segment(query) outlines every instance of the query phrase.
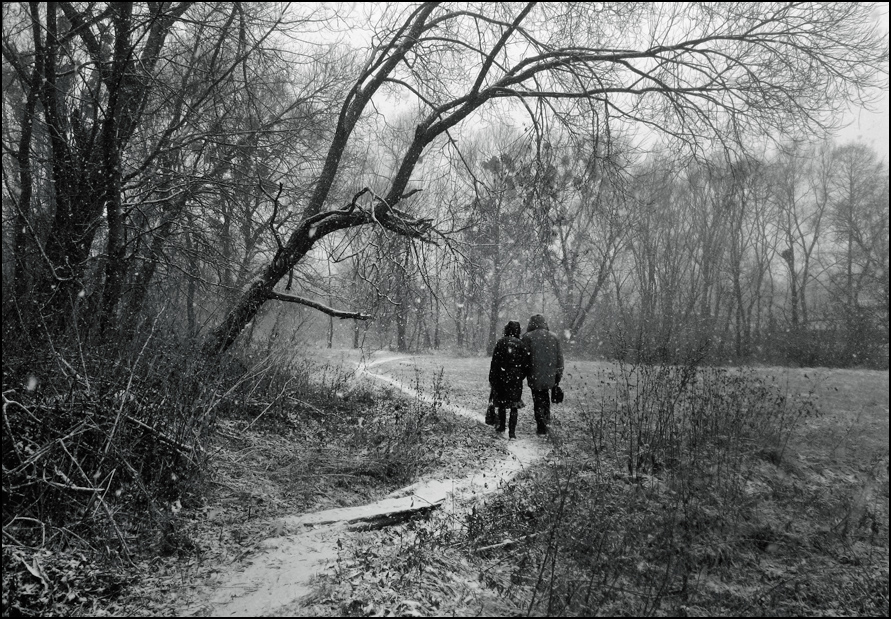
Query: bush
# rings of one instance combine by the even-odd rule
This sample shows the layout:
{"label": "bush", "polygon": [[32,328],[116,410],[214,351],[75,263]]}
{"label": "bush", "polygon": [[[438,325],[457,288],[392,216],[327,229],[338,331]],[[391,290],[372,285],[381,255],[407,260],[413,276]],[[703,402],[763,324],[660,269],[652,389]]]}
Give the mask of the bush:
{"label": "bush", "polygon": [[695,595],[702,570],[725,569],[746,549],[762,549],[783,541],[785,534],[760,524],[755,514],[755,501],[745,489],[760,461],[781,462],[790,433],[800,420],[815,411],[812,397],[790,398],[775,385],[755,377],[750,371],[688,366],[622,365],[601,377],[600,397],[580,398],[587,409],[576,426],[562,428],[566,438],[553,462],[514,484],[471,517],[468,527],[472,545],[487,549],[507,537],[517,541],[505,558],[513,568],[507,577],[489,582],[530,614],[567,615],[647,615],[668,610],[680,612]]}
{"label": "bush", "polygon": [[242,368],[230,361],[221,363],[189,354],[171,342],[150,341],[128,355],[111,356],[59,349],[24,368],[15,366],[15,359],[4,359],[4,368],[3,503],[4,532],[26,545],[39,545],[49,530],[53,536],[103,539],[110,554],[127,558],[132,542],[146,541],[175,505],[193,498],[205,458],[205,445],[220,404],[233,395],[232,376],[242,374]]}
{"label": "bush", "polygon": [[[218,411],[261,382],[265,367],[248,368],[231,358],[214,360],[193,353],[187,344],[151,337],[124,351],[110,347],[51,347],[45,354],[16,355],[16,351],[4,350],[3,394],[4,430],[2,442],[3,456],[4,615],[13,606],[46,612],[57,599],[45,596],[30,600],[9,567],[33,566],[38,553],[64,549],[88,563],[98,559],[120,567],[133,566],[134,556],[144,550],[174,552],[187,541],[178,536],[173,521],[178,510],[198,502],[209,440]],[[46,573],[65,573],[64,566],[47,564]],[[25,553],[17,563],[8,552],[15,548]]]}

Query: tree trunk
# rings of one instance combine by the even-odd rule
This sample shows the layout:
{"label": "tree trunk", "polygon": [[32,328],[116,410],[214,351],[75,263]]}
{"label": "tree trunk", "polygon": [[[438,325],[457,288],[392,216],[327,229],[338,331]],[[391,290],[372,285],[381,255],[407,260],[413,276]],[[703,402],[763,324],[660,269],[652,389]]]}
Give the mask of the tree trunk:
{"label": "tree trunk", "polygon": [[434,305],[435,318],[434,333],[433,346],[434,350],[439,350],[441,345],[440,336],[440,303],[438,297],[433,297],[431,301]]}
{"label": "tree trunk", "polygon": [[782,253],[782,257],[786,259],[790,274],[790,292],[791,314],[791,322],[793,331],[797,333],[799,326],[799,303],[797,279],[797,275],[795,269],[794,249],[791,242],[789,248]]}
{"label": "tree trunk", "polygon": [[198,265],[195,256],[192,240],[192,232],[188,231],[185,235],[185,244],[188,257],[187,283],[186,290],[186,307],[188,338],[194,338],[197,334],[197,322],[195,314],[196,278],[198,274]]}
{"label": "tree trunk", "polygon": [[114,21],[115,39],[112,78],[108,84],[109,94],[106,117],[102,127],[103,137],[103,191],[108,229],[107,236],[107,257],[104,289],[98,323],[100,333],[107,334],[117,327],[116,310],[123,292],[123,281],[126,273],[125,252],[125,237],[121,196],[122,189],[121,182],[122,178],[120,150],[126,144],[123,132],[119,128],[121,109],[127,94],[125,90],[131,50],[130,40],[131,17],[133,6],[131,2],[115,3]]}
{"label": "tree trunk", "polygon": [[[33,177],[31,163],[31,148],[36,107],[42,76],[42,55],[37,54],[22,119],[21,136],[17,156],[19,171],[20,193],[17,204],[13,242],[14,261],[13,266],[13,295],[19,305],[34,303],[30,293],[29,279],[26,267],[28,263],[28,247],[37,240],[28,241],[30,223],[27,218],[31,213],[31,199],[33,191]],[[35,20],[32,25],[36,36],[40,37],[38,24]]]}

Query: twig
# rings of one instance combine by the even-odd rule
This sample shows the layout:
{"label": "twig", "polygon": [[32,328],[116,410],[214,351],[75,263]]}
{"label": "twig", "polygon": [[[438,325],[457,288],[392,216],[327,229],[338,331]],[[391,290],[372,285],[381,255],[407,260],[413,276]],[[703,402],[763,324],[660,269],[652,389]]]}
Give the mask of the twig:
{"label": "twig", "polygon": [[219,425],[215,429],[216,432],[221,435],[232,440],[242,440],[245,436],[240,436],[229,433],[225,431]]}
{"label": "twig", "polygon": [[66,490],[78,491],[95,493],[99,490],[103,490],[100,488],[76,486],[72,483],[60,483],[44,478],[41,480],[48,485],[58,488]]}
{"label": "twig", "polygon": [[166,309],[166,301],[164,305],[153,321],[151,330],[136,359],[130,372],[126,388],[121,396],[121,401],[116,419],[107,440],[103,453],[103,457],[99,464],[101,466],[110,448],[119,425],[120,420],[123,414],[123,410],[127,400],[127,396],[130,392],[135,372],[135,368],[139,363],[146,350],[147,347],[153,336],[159,319]]}
{"label": "twig", "polygon": [[[127,560],[131,566],[136,567],[131,557],[129,548],[124,538],[108,505],[104,500],[105,493],[107,493],[108,488],[86,487],[75,486],[57,467],[54,467],[55,472],[63,478],[69,484],[66,486],[46,479],[44,474],[44,481],[50,485],[55,486],[69,490],[88,491],[93,494],[91,500],[97,500],[104,510],[121,544],[122,549]],[[79,463],[67,449],[62,440],[60,439],[60,443],[63,449],[71,458],[84,478],[89,482],[89,478],[83,470]],[[98,492],[103,492],[103,496],[98,496]]]}
{"label": "twig", "polygon": [[515,545],[523,541],[527,541],[533,539],[538,536],[540,532],[536,533],[530,534],[524,536],[518,540],[508,539],[498,543],[482,547],[477,549],[477,552],[483,552],[499,548],[507,547]]}
{"label": "twig", "polygon": [[74,280],[74,277],[62,277],[57,274],[55,267],[52,261],[48,256],[45,250],[38,234],[32,226],[29,220],[22,211],[15,199],[13,203],[16,209],[17,213],[24,221],[32,237],[32,239],[50,270],[53,277],[56,281],[62,283]]}
{"label": "twig", "polygon": [[6,397],[6,393],[12,393],[16,390],[8,390],[3,392],[3,396],[4,404],[3,409],[5,413],[7,403],[8,404],[14,404],[18,406],[35,422],[39,424],[42,421],[37,417],[34,414],[31,410],[19,402],[15,400],[11,400]]}
{"label": "twig", "polygon": [[131,557],[129,548],[118,526],[110,509],[105,501],[99,496],[98,501],[103,507],[114,530],[120,542],[126,558],[130,565],[135,568],[136,566]]}
{"label": "twig", "polygon": [[[42,535],[42,539],[41,544],[38,548],[45,546],[46,540],[46,525],[41,521],[37,519],[29,517],[16,516],[7,526],[11,526],[16,520],[29,521],[36,523],[41,526]],[[6,528],[4,527],[4,533]]]}
{"label": "twig", "polygon": [[261,418],[275,403],[275,399],[267,405],[244,429],[243,431],[246,431],[251,428],[253,424]]}
{"label": "twig", "polygon": [[[6,529],[6,527],[2,527],[2,534],[8,538],[16,545],[22,547],[27,547],[18,540],[10,533]],[[8,544],[4,544],[4,547],[8,547]]]}
{"label": "twig", "polygon": [[[103,491],[102,498],[105,496],[110,488],[110,482],[116,469],[113,469],[111,474],[106,480],[106,485],[103,487],[94,487],[94,494],[89,500],[83,510],[83,519],[85,520],[91,505],[96,499],[99,492]],[[64,451],[69,457],[87,483],[91,483],[90,479],[87,475],[78,461],[68,449],[63,440],[60,439],[59,442]],[[80,488],[71,488],[76,490]]]}
{"label": "twig", "polygon": [[327,414],[319,408],[303,400],[291,396],[289,399],[294,402],[298,403],[309,408],[315,412],[322,415]]}
{"label": "twig", "polygon": [[11,400],[6,397],[7,392],[3,392],[2,396],[3,402],[2,410],[3,414],[3,419],[6,431],[6,435],[10,440],[19,462],[20,463],[24,460],[23,455],[19,449],[10,425],[6,411],[8,405],[12,403],[16,404],[27,411],[27,409],[21,403]]}
{"label": "twig", "polygon": [[147,430],[157,437],[161,440],[170,444],[176,448],[180,454],[190,460],[192,460],[190,455],[188,446],[168,436],[162,432],[135,418],[128,414],[122,415],[128,420]]}
{"label": "twig", "polygon": [[[47,443],[33,454],[25,461],[15,468],[7,472],[6,474],[11,476],[20,472],[30,465],[35,463],[50,451],[55,443],[55,441],[51,441]],[[64,437],[57,440],[65,440],[79,434],[86,429],[87,423],[84,421],[79,424]]]}
{"label": "twig", "polygon": [[359,311],[340,310],[332,308],[318,302],[302,297],[280,293],[273,291],[269,291],[266,296],[271,299],[301,304],[318,310],[331,316],[343,319],[350,318],[360,320],[367,320],[371,318],[371,314],[366,314]]}

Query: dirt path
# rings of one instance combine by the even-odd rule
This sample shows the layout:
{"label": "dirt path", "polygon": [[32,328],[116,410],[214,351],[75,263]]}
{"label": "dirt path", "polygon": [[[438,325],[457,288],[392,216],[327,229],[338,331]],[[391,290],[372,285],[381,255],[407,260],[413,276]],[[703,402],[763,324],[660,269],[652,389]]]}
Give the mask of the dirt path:
{"label": "dirt path", "polygon": [[[272,526],[280,535],[265,540],[261,545],[262,552],[221,577],[202,597],[201,601],[181,610],[181,615],[240,616],[263,616],[275,613],[293,614],[300,606],[300,599],[311,592],[310,579],[327,568],[336,559],[338,541],[350,534],[352,529],[380,518],[427,507],[451,510],[460,509],[480,497],[497,490],[500,485],[546,454],[546,444],[536,438],[522,438],[507,443],[508,456],[462,478],[450,479],[429,478],[393,492],[385,499],[361,506],[334,509],[280,518]],[[431,397],[421,394],[390,377],[368,371],[371,367],[411,357],[403,356],[389,356],[358,366],[356,375],[394,386],[410,396],[432,403]],[[453,413],[483,422],[482,414],[458,406],[442,405]]]}

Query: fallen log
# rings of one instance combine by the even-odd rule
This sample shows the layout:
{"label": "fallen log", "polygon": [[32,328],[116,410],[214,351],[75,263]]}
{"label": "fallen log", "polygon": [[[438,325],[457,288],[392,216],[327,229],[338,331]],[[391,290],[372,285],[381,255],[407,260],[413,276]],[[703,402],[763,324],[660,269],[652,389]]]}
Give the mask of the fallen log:
{"label": "fallen log", "polygon": [[348,528],[349,530],[360,531],[378,530],[403,523],[409,520],[420,517],[427,518],[431,512],[441,506],[444,501],[440,501],[430,504],[426,504],[405,509],[379,514],[356,520]]}

